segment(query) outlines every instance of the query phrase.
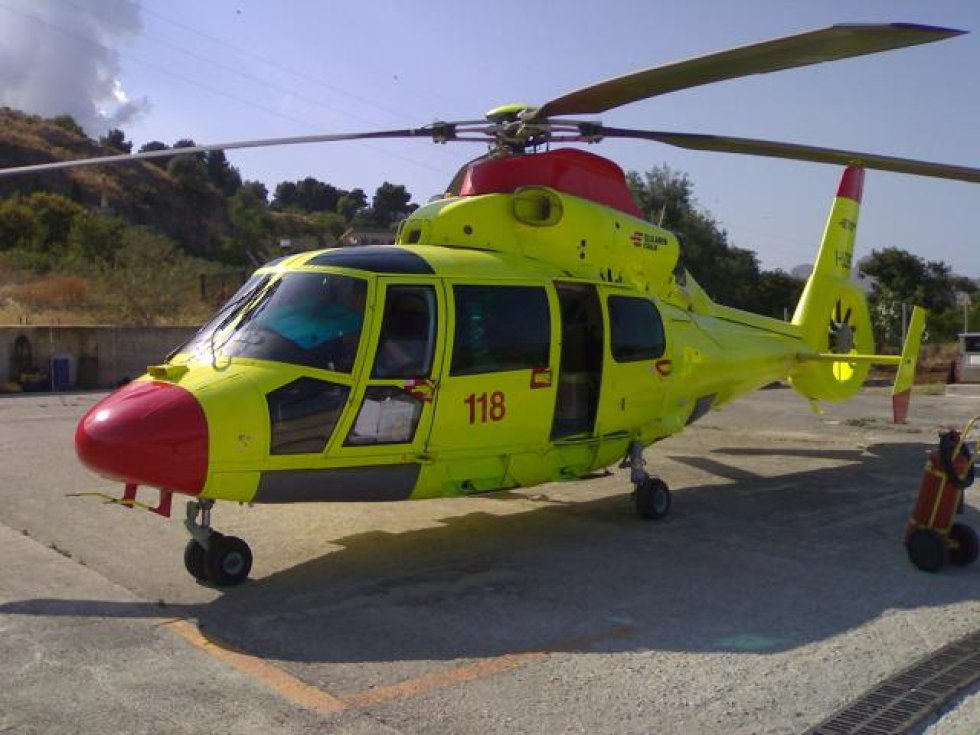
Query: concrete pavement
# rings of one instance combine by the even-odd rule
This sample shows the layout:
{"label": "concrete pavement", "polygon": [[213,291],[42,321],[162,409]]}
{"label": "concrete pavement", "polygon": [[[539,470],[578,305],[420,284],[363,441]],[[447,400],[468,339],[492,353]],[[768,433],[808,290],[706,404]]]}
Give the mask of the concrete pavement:
{"label": "concrete pavement", "polygon": [[[179,560],[187,536],[178,522],[63,495],[112,486],[79,468],[70,445],[74,422],[97,395],[29,396],[0,399],[0,555],[0,678],[18,683],[0,690],[0,732],[382,732],[799,733],[927,652],[980,627],[980,566],[926,575],[906,561],[900,538],[928,448],[941,424],[962,424],[980,405],[962,397],[915,396],[909,425],[890,426],[888,397],[878,390],[817,417],[788,390],[771,390],[705,418],[687,432],[647,451],[651,465],[675,490],[673,515],[661,523],[641,523],[632,512],[623,473],[484,498],[383,505],[358,504],[243,508],[218,505],[215,526],[248,539],[257,555],[251,581],[225,592],[194,583]],[[980,732],[980,702],[975,695],[946,713],[936,732]],[[970,490],[968,520],[979,529],[977,489]]]}

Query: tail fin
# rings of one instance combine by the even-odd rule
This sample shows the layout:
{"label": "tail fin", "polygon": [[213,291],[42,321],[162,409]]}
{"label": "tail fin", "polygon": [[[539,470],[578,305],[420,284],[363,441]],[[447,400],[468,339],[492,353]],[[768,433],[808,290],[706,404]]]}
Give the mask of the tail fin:
{"label": "tail fin", "polygon": [[926,311],[921,307],[915,306],[912,313],[893,389],[893,420],[896,424],[905,423],[908,412],[920,344],[925,325]]}
{"label": "tail fin", "polygon": [[865,295],[851,278],[854,245],[865,171],[854,165],[845,169],[829,215],[814,269],[806,285],[793,317],[793,324],[799,327],[803,338],[821,359],[804,360],[790,375],[790,382],[797,391],[811,400],[844,400],[857,392],[863,384],[870,366],[866,360],[834,361],[832,355],[869,355],[875,350],[870,315]]}

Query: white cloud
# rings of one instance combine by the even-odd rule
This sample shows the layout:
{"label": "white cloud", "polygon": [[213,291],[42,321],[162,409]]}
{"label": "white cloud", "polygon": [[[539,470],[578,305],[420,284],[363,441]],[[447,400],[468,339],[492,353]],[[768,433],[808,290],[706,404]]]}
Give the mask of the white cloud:
{"label": "white cloud", "polygon": [[92,136],[131,122],[150,107],[147,98],[131,99],[120,83],[120,61],[116,46],[140,33],[141,25],[139,0],[8,0],[0,9],[0,104],[47,117],[69,113]]}

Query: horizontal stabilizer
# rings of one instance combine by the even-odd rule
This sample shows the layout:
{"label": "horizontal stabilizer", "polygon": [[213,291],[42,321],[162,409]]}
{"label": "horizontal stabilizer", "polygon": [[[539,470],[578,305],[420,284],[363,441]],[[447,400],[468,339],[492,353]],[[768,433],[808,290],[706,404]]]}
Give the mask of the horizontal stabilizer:
{"label": "horizontal stabilizer", "polygon": [[813,354],[801,353],[796,356],[800,362],[813,361],[820,362],[864,364],[897,365],[901,363],[902,357],[895,355],[860,354],[854,353],[817,353]]}

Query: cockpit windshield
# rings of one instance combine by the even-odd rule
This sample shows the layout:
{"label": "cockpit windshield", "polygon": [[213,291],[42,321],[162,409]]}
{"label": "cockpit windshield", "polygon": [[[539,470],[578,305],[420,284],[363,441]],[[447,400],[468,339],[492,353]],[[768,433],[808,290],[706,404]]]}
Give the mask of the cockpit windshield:
{"label": "cockpit windshield", "polygon": [[168,355],[168,360],[179,353],[193,353],[214,348],[213,342],[217,333],[230,324],[239,313],[271,279],[271,274],[254,275],[236,291],[190,340]]}
{"label": "cockpit windshield", "polygon": [[244,305],[231,332],[220,339],[222,354],[229,357],[246,357],[292,363],[333,371],[349,373],[352,369],[360,340],[368,284],[363,279],[334,274],[295,272],[285,274],[257,297]]}

